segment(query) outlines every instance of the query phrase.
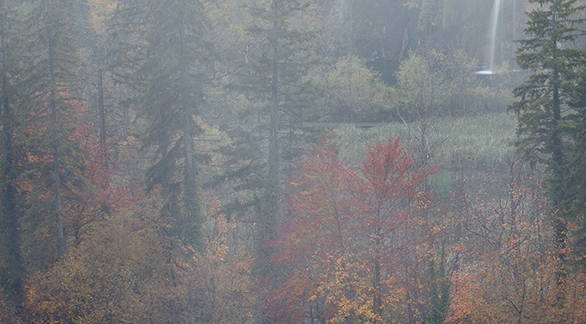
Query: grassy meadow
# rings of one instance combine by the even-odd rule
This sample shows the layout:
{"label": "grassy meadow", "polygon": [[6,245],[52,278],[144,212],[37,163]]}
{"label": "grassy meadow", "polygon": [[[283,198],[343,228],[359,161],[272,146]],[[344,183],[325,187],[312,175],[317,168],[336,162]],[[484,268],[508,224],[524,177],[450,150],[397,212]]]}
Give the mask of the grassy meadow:
{"label": "grassy meadow", "polygon": [[487,173],[507,170],[515,151],[512,142],[516,139],[515,128],[516,122],[514,114],[502,112],[472,116],[458,117],[431,118],[423,122],[403,123],[391,123],[368,128],[358,127],[350,124],[337,126],[333,131],[333,141],[339,152],[340,159],[350,166],[358,166],[365,155],[365,143],[372,144],[380,141],[384,141],[390,136],[400,136],[402,144],[406,146],[407,153],[412,154],[416,162],[427,167],[439,167],[432,179],[435,188],[438,193],[447,193],[454,179],[462,174],[472,177],[480,177]]}

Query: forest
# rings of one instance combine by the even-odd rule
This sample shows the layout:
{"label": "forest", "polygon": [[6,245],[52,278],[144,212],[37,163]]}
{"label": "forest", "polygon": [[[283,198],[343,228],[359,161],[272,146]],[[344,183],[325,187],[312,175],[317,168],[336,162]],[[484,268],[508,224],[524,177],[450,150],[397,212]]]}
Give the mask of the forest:
{"label": "forest", "polygon": [[586,323],[586,0],[0,0],[0,323],[374,323]]}

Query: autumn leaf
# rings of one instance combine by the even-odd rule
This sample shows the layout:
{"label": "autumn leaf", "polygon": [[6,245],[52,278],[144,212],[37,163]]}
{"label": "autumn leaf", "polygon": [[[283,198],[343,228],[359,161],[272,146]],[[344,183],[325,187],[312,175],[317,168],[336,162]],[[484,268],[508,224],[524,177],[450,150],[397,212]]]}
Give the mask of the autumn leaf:
{"label": "autumn leaf", "polygon": [[429,244],[424,243],[427,232],[431,232],[432,227],[427,225],[425,212],[434,197],[422,187],[425,178],[433,171],[415,170],[410,156],[404,153],[404,149],[399,143],[399,138],[391,138],[386,142],[367,147],[367,157],[356,172],[341,163],[332,147],[324,141],[309,150],[298,174],[290,179],[291,190],[286,203],[293,218],[278,227],[279,238],[271,243],[277,252],[272,256],[276,267],[285,267],[287,275],[267,297],[265,303],[267,312],[278,319],[299,321],[308,316],[328,322],[339,322],[351,318],[367,323],[387,322],[406,318],[402,312],[408,291],[419,292],[426,289],[414,282],[403,269],[415,269],[415,265],[425,260]]}

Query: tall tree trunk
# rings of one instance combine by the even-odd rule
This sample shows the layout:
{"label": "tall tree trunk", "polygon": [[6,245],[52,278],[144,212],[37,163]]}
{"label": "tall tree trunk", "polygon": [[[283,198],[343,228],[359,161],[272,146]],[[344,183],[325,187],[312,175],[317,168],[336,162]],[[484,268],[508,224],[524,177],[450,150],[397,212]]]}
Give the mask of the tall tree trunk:
{"label": "tall tree trunk", "polygon": [[381,293],[381,266],[380,255],[381,237],[380,239],[381,232],[381,228],[377,225],[374,230],[375,240],[375,254],[374,258],[373,281],[373,311],[374,315],[379,318],[374,320],[374,324],[378,324],[378,320],[381,316],[381,308],[382,304]]}
{"label": "tall tree trunk", "polygon": [[[101,161],[103,171],[107,171],[109,167],[108,164],[107,136],[106,133],[106,117],[104,100],[103,79],[103,75],[101,66],[98,70],[98,94],[99,98],[98,102],[99,116],[99,125],[100,133],[99,131],[100,149],[100,158],[103,160]],[[106,182],[104,186],[109,186]]]}
{"label": "tall tree trunk", "polygon": [[202,222],[201,209],[201,202],[199,197],[199,193],[197,181],[197,172],[193,157],[194,144],[193,137],[193,130],[195,126],[193,122],[189,120],[183,134],[184,142],[185,163],[183,184],[183,201],[184,203],[182,215],[183,220],[178,224],[181,226],[188,224],[190,225],[182,231],[189,231],[182,236],[188,237],[190,242],[196,249],[202,253],[204,252],[204,248],[202,240],[200,227]]}
{"label": "tall tree trunk", "polygon": [[[190,114],[183,129],[185,162],[184,177],[182,185],[183,189],[184,202],[183,211],[184,223],[190,225],[187,230],[190,232],[185,235],[190,238],[189,242],[198,250],[203,254],[204,248],[201,235],[202,211],[199,189],[197,181],[197,169],[193,158],[195,145],[193,138],[196,127],[195,123]],[[185,67],[189,66],[186,53],[186,45],[187,41],[185,33],[185,16],[180,14],[179,21],[180,52],[179,65]],[[181,103],[183,110],[192,111],[194,108],[187,99],[187,94],[183,94],[183,100]],[[181,79],[187,80],[189,76],[186,69],[181,69]]]}
{"label": "tall tree trunk", "polygon": [[6,9],[4,1],[0,0],[0,50],[1,92],[2,96],[0,100],[2,117],[1,122],[3,131],[2,148],[2,153],[4,157],[4,166],[1,177],[3,184],[1,195],[1,212],[0,231],[6,251],[5,259],[1,270],[0,281],[12,304],[18,310],[24,298],[23,293],[23,276],[24,272],[20,250],[20,238],[19,219],[20,215],[17,205],[17,190],[14,185],[16,160],[13,142],[13,138],[16,121],[12,112],[9,92],[7,66],[7,56],[9,52],[7,48],[5,24],[6,20]]}
{"label": "tall tree trunk", "polygon": [[561,82],[557,65],[558,54],[557,51],[558,46],[556,12],[554,9],[553,18],[553,24],[554,31],[552,35],[552,56],[553,68],[551,81],[553,85],[552,102],[552,123],[551,128],[552,164],[552,179],[550,183],[552,196],[552,203],[554,210],[554,224],[557,256],[560,264],[556,274],[557,286],[558,286],[557,299],[558,307],[563,307],[564,301],[564,288],[567,275],[565,267],[566,252],[567,226],[565,221],[561,204],[564,193],[562,189],[564,181],[564,168],[563,145],[560,128],[561,116],[560,83]]}
{"label": "tall tree trunk", "polygon": [[[280,167],[279,130],[280,119],[279,116],[279,80],[278,57],[278,39],[274,38],[272,46],[271,53],[272,69],[271,84],[270,123],[268,169],[269,181],[279,181],[280,177]],[[275,36],[278,32],[278,0],[273,0],[272,4],[274,16],[273,30]],[[271,192],[271,202],[275,204],[272,206],[275,211],[279,211],[278,204],[277,192]]]}
{"label": "tall tree trunk", "polygon": [[[264,206],[261,212],[259,243],[259,263],[265,266],[271,252],[263,246],[263,242],[268,239],[272,238],[274,228],[281,212],[280,195],[281,162],[279,136],[280,115],[279,108],[279,90],[278,41],[277,37],[278,29],[278,21],[279,7],[278,0],[273,0],[271,4],[273,13],[273,34],[275,38],[271,40],[271,75],[270,92],[271,96],[270,103],[269,139],[268,166],[264,188]],[[261,270],[265,274],[267,269]]]}
{"label": "tall tree trunk", "polygon": [[[49,87],[49,99],[51,118],[51,129],[54,134],[51,134],[53,143],[52,151],[53,169],[54,193],[54,204],[56,220],[57,250],[57,257],[60,258],[65,253],[65,244],[62,208],[61,186],[60,165],[60,156],[58,143],[55,139],[56,133],[59,129],[56,95],[56,81],[54,68],[55,62],[55,47],[51,23],[50,20],[46,27],[48,47],[48,57],[50,84]],[[46,0],[46,14],[51,20],[52,11],[51,4],[51,0]]]}

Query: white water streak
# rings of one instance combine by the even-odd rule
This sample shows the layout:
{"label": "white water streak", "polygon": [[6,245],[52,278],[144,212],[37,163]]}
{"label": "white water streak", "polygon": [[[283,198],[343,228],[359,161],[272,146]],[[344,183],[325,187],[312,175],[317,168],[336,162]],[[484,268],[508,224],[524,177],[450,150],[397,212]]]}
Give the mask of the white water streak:
{"label": "white water streak", "polygon": [[498,20],[500,9],[501,4],[501,0],[495,0],[492,10],[489,25],[488,44],[489,44],[488,48],[488,52],[486,56],[488,58],[488,62],[486,62],[487,71],[491,71],[492,72],[494,65],[496,46],[496,39]]}

